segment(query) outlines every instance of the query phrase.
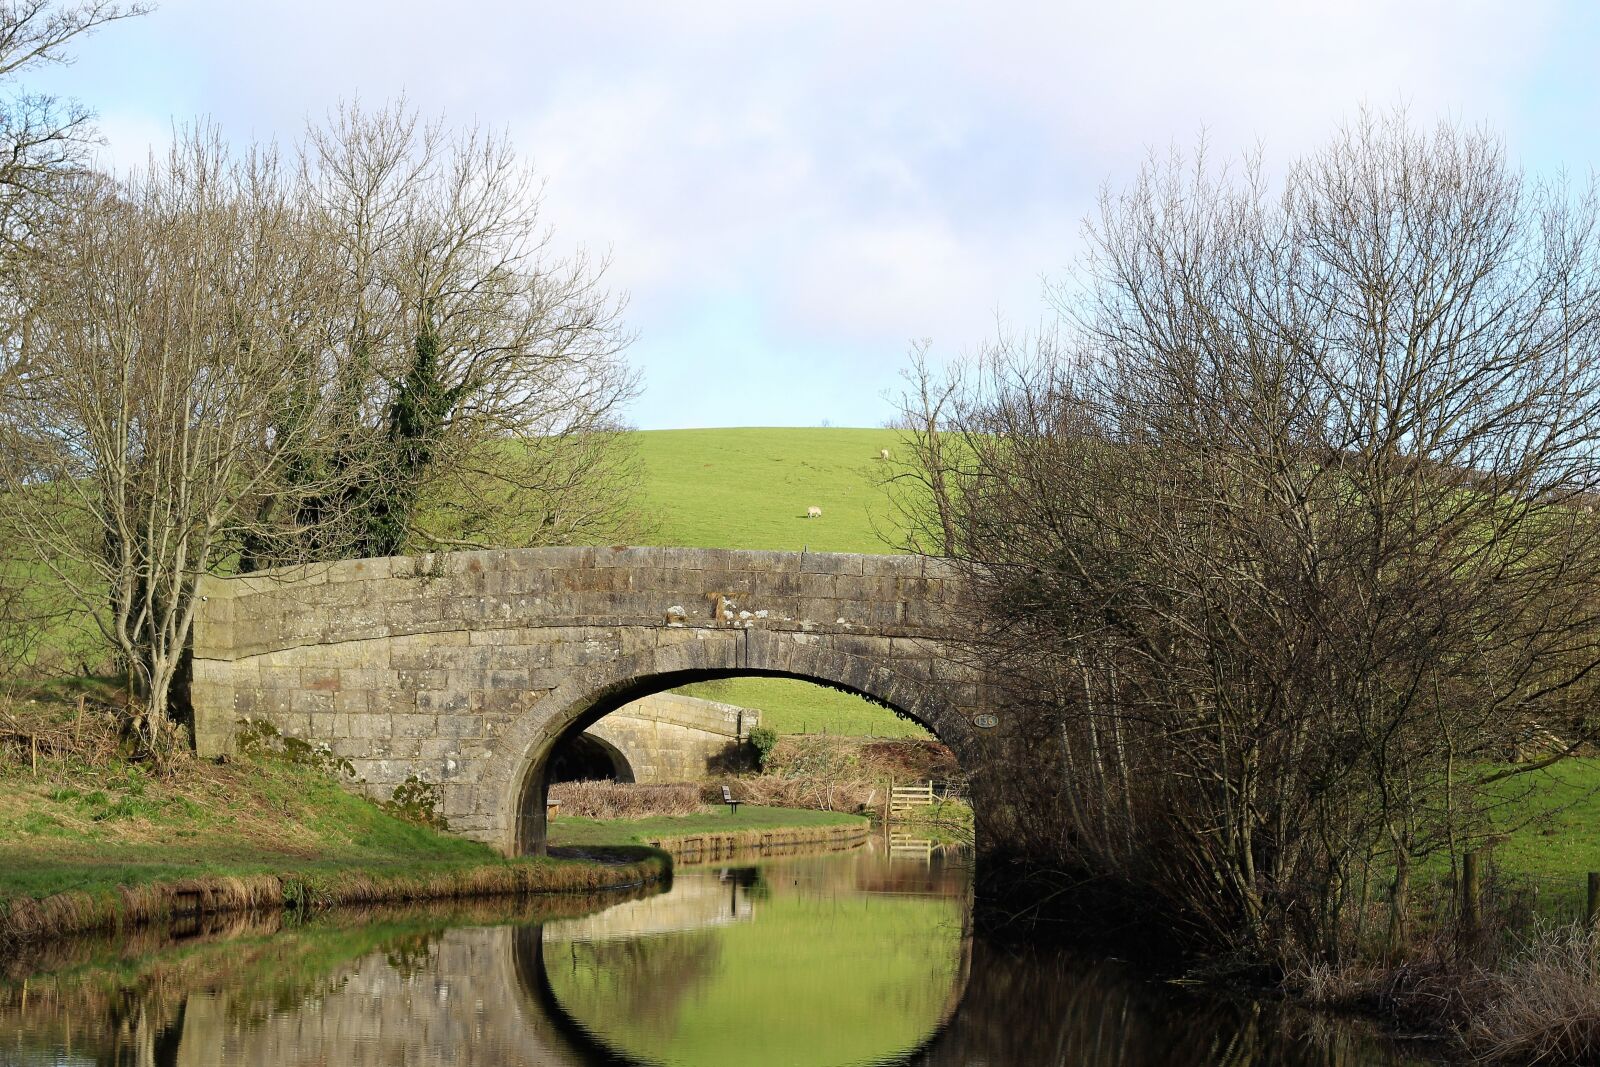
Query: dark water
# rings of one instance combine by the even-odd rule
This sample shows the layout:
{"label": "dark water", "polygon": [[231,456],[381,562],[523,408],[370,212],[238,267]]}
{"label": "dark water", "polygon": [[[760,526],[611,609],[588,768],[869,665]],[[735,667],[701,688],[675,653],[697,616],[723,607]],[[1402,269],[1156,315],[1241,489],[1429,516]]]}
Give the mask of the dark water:
{"label": "dark water", "polygon": [[1237,999],[1197,995],[1143,979],[1118,963],[1055,950],[995,946],[970,935],[968,867],[961,856],[920,849],[891,856],[881,842],[855,853],[778,859],[751,865],[680,869],[670,892],[449,911],[346,913],[288,929],[277,919],[231,920],[106,943],[72,942],[32,958],[0,961],[0,1065],[539,1065],[654,1064],[680,1066],[913,1064],[985,1067],[1065,1065],[1392,1065],[1412,1062],[1394,1044],[1346,1024]]}

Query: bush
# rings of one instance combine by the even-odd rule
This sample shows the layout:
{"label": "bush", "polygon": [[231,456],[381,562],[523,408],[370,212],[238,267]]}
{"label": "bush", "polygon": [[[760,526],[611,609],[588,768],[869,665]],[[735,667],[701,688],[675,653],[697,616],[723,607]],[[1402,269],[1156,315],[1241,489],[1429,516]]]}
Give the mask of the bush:
{"label": "bush", "polygon": [[757,726],[750,730],[748,737],[749,743],[756,750],[758,766],[765,771],[769,756],[778,743],[779,737],[775,729],[764,726]]}

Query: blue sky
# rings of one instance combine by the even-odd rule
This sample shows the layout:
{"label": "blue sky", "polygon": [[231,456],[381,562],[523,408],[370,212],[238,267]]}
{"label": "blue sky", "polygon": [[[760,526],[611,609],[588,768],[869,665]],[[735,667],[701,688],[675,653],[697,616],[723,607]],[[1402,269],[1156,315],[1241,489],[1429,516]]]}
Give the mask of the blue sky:
{"label": "blue sky", "polygon": [[136,164],[178,124],[206,115],[237,139],[290,139],[342,97],[377,103],[404,92],[423,112],[507,129],[547,178],[545,211],[558,245],[610,251],[612,284],[626,291],[646,391],[629,415],[642,428],[732,425],[877,425],[887,418],[910,343],[926,337],[945,356],[975,349],[1003,322],[1025,329],[1042,319],[1041,278],[1060,278],[1077,258],[1079,221],[1103,183],[1124,183],[1149,150],[1191,144],[1202,129],[1218,152],[1260,145],[1278,162],[1315,145],[1362,105],[1405,105],[1419,122],[1442,116],[1496,127],[1527,168],[1588,174],[1600,156],[1600,6],[1592,3],[1355,0],[1046,4],[680,2],[555,4],[486,0],[319,0],[166,0],[152,16],[108,27],[78,48],[78,63],[31,78],[28,86],[74,96],[100,112],[108,165]]}

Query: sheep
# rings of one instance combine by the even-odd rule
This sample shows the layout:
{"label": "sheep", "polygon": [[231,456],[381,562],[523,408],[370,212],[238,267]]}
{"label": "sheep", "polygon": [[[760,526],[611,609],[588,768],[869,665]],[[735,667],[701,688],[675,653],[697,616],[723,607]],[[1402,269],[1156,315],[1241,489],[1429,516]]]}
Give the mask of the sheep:
{"label": "sheep", "polygon": [[813,506],[807,507],[806,517],[809,519],[819,518],[822,514],[822,509],[818,506]]}
{"label": "sheep", "polygon": [[879,456],[880,460],[886,461],[890,459],[891,454],[889,449],[885,448],[880,450]]}

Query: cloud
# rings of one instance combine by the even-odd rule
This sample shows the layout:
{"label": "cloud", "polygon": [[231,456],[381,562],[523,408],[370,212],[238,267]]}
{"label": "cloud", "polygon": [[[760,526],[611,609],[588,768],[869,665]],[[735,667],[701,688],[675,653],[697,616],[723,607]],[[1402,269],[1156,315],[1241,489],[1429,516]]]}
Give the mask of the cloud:
{"label": "cloud", "polygon": [[692,381],[705,344],[741,348],[737,362],[658,403],[648,394],[635,414],[644,425],[727,422],[726,412],[751,408],[740,392],[793,390],[791,359],[878,384],[892,377],[909,338],[931,335],[945,351],[981,343],[997,314],[1026,323],[1040,314],[1040,274],[1061,272],[1077,255],[1077,222],[1102,182],[1126,181],[1149,149],[1191,143],[1202,129],[1224,154],[1260,142],[1279,160],[1311,147],[1362,104],[1408,104],[1419,118],[1447,115],[1518,131],[1526,121],[1527,87],[1574,8],[1543,0],[1518,5],[1514,18],[1489,0],[1274,2],[1031,4],[884,3],[540,5],[484,0],[443,18],[436,3],[213,2],[168,0],[154,16],[102,32],[60,82],[102,107],[116,158],[199,109],[249,136],[286,138],[342,95],[381,100],[405,91],[423,109],[508,127],[548,177],[546,209],[559,241],[612,250],[614,282],[631,291],[640,362],[663,381]]}

